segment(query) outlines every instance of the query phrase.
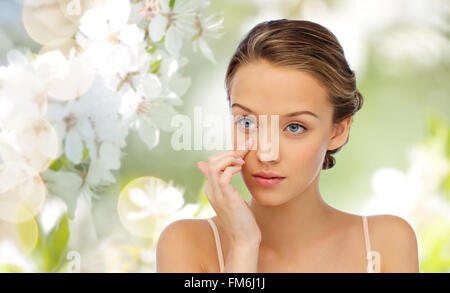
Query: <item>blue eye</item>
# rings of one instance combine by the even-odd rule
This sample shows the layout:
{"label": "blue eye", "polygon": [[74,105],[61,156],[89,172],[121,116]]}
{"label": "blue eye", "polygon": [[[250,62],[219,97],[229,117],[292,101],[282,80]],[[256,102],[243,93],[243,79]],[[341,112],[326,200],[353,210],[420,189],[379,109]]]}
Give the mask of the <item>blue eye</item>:
{"label": "blue eye", "polygon": [[[244,118],[237,119],[237,121],[236,122],[243,126],[246,129],[250,129],[245,126],[248,126],[253,123],[254,124],[255,124],[254,122],[247,118],[243,117]],[[242,121],[245,121],[244,124],[241,124]]]}
{"label": "blue eye", "polygon": [[[289,129],[293,131],[292,132],[296,134],[297,133],[301,133],[297,130],[303,129],[306,130],[306,128],[301,125],[296,123],[293,123],[287,126],[289,127],[286,128],[291,128]],[[295,127],[290,127],[293,126]]]}

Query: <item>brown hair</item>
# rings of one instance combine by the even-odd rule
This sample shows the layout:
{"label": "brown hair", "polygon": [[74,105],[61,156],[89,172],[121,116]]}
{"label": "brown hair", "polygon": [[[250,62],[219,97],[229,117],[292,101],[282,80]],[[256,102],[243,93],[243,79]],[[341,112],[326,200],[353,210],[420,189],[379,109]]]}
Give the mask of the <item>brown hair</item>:
{"label": "brown hair", "polygon": [[[324,27],[312,21],[279,19],[261,22],[251,29],[240,43],[229,63],[226,74],[225,84],[228,100],[230,104],[230,90],[233,77],[240,65],[263,59],[275,65],[286,66],[310,73],[328,89],[328,98],[334,108],[333,113],[333,123],[338,123],[344,119],[355,114],[363,106],[363,97],[356,87],[355,73],[350,68],[347,62],[342,48],[334,34]],[[341,149],[348,141],[349,135],[346,141],[339,149],[327,150],[323,164],[322,169],[332,168],[335,164],[335,159],[332,155]]]}

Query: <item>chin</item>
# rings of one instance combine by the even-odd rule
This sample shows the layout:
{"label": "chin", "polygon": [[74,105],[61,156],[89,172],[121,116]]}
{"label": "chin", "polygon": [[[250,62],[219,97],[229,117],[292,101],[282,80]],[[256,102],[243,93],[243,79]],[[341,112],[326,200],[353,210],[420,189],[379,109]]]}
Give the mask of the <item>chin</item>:
{"label": "chin", "polygon": [[259,205],[266,206],[276,206],[284,204],[287,200],[280,198],[280,192],[274,191],[263,191],[257,190],[259,191],[253,191],[249,189],[250,192],[252,197],[252,201],[256,201]]}

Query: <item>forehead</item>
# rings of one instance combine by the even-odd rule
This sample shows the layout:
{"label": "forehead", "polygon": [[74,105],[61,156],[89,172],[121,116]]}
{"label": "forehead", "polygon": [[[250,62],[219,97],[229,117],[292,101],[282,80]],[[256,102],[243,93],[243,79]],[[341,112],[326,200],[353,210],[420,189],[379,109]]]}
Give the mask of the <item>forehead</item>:
{"label": "forehead", "polygon": [[299,110],[311,110],[319,115],[323,115],[332,108],[327,99],[327,89],[320,84],[312,74],[292,68],[275,66],[265,61],[259,61],[240,65],[233,78],[230,93],[231,104],[236,103],[244,105],[258,113],[277,113],[281,114]]}

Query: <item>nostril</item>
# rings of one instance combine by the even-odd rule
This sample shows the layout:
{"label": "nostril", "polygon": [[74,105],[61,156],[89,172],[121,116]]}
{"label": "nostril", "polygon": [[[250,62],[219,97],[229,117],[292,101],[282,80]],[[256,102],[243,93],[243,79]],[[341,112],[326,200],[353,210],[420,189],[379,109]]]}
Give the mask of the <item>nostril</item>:
{"label": "nostril", "polygon": [[266,153],[263,153],[259,154],[259,157],[260,161],[276,161],[278,158],[278,154]]}

